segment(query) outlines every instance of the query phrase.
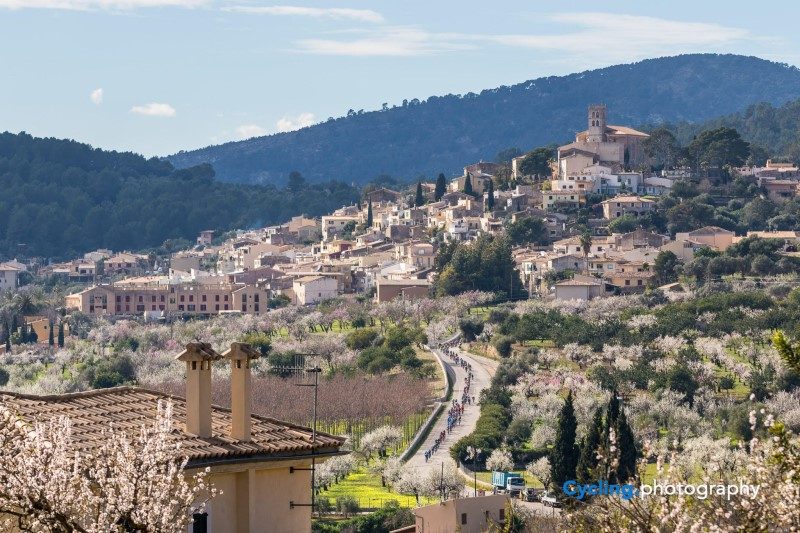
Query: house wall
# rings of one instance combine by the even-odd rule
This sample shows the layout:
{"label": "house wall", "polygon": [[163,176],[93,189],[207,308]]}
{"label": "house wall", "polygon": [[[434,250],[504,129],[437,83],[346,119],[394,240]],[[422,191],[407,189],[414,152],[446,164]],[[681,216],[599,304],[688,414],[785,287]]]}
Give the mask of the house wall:
{"label": "house wall", "polygon": [[253,532],[276,533],[305,533],[311,531],[311,511],[309,506],[290,507],[290,501],[300,504],[310,504],[311,471],[299,469],[290,474],[290,467],[301,468],[310,468],[311,460],[295,460],[212,467],[209,481],[222,493],[210,500],[207,506],[209,533],[244,533]]}

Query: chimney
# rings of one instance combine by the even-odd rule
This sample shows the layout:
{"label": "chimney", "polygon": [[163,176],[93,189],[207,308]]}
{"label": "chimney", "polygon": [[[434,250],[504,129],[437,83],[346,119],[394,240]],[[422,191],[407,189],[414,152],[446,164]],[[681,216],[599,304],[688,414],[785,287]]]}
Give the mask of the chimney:
{"label": "chimney", "polygon": [[260,356],[260,352],[248,344],[236,342],[231,344],[230,349],[223,353],[223,357],[228,358],[231,363],[231,437],[240,441],[249,441],[251,437],[251,415],[252,411],[251,400],[251,377],[250,362]]}
{"label": "chimney", "polygon": [[214,351],[209,343],[194,342],[187,344],[185,350],[175,359],[186,362],[186,432],[202,438],[212,437],[211,411],[211,365],[213,361],[220,359],[221,355]]}

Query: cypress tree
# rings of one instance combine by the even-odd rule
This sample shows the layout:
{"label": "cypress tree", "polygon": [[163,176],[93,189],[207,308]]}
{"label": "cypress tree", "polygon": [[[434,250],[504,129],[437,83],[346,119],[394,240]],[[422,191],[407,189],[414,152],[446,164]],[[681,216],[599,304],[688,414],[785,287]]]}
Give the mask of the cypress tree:
{"label": "cypress tree", "polygon": [[7,333],[5,343],[6,353],[10,353],[11,351],[11,346],[10,333]]}
{"label": "cypress tree", "polygon": [[417,188],[416,187],[415,207],[419,207],[421,206],[425,203],[421,181],[418,181]]}
{"label": "cypress tree", "polygon": [[591,425],[587,434],[584,438],[581,444],[580,456],[576,470],[577,480],[581,483],[590,483],[596,479],[596,470],[598,463],[597,453],[602,444],[603,432],[603,425],[602,408],[598,407],[595,412]]}
{"label": "cypress tree", "polygon": [[471,178],[468,173],[465,179],[463,191],[464,193],[469,195],[474,196],[474,193],[473,188],[471,182]]}
{"label": "cypress tree", "polygon": [[557,487],[561,487],[565,481],[575,479],[579,453],[576,443],[576,434],[577,422],[575,416],[572,395],[570,391],[560,413],[554,445],[550,453],[551,473],[552,483]]}
{"label": "cypress tree", "polygon": [[636,475],[637,451],[633,432],[627,420],[624,410],[621,410],[617,420],[616,439],[619,458],[616,475],[616,481],[622,483],[626,482]]}
{"label": "cypress tree", "polygon": [[49,328],[48,329],[49,333],[48,334],[48,343],[51,348],[55,345],[54,328],[54,324],[51,320],[48,323]]}
{"label": "cypress tree", "polygon": [[64,337],[65,335],[63,319],[59,321],[58,333],[58,337],[57,342],[59,347],[62,348],[64,347]]}
{"label": "cypress tree", "polygon": [[371,228],[373,224],[373,218],[372,203],[370,198],[368,205],[367,220],[366,222],[367,228]]}
{"label": "cypress tree", "polygon": [[486,203],[487,211],[491,212],[493,209],[495,204],[494,197],[494,187],[493,182],[491,179],[488,183],[487,194],[487,199]]}
{"label": "cypress tree", "polygon": [[434,195],[434,200],[439,201],[446,192],[447,186],[446,179],[444,173],[439,173],[436,183]]}
{"label": "cypress tree", "polygon": [[620,412],[620,405],[616,390],[613,390],[607,407],[606,416],[606,434],[608,433],[608,429],[615,426]]}

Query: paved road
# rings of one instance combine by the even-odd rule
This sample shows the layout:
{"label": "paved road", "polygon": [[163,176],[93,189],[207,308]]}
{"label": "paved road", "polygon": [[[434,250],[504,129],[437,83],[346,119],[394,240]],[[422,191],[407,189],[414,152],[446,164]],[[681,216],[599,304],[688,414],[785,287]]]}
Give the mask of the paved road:
{"label": "paved road", "polygon": [[[497,363],[491,360],[477,357],[457,349],[454,349],[458,356],[472,366],[473,378],[470,385],[469,395],[475,397],[475,403],[466,406],[460,424],[456,425],[450,433],[446,433],[444,440],[426,463],[425,452],[432,449],[437,438],[447,427],[447,416],[446,411],[439,417],[426,440],[414,456],[407,461],[406,466],[414,468],[418,468],[421,476],[426,475],[429,469],[441,467],[442,462],[452,462],[449,453],[450,447],[462,437],[473,431],[480,413],[477,403],[480,395],[480,391],[487,387],[497,367]],[[442,360],[445,366],[451,368],[455,375],[452,398],[460,402],[463,394],[467,372],[460,364],[456,363],[450,355],[439,349],[433,349],[434,354]]]}

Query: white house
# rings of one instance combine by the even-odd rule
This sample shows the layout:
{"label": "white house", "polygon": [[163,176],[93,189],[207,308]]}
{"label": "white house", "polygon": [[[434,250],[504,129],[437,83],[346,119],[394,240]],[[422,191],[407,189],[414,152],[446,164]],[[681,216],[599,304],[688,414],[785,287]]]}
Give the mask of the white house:
{"label": "white house", "polygon": [[18,277],[21,270],[16,267],[6,263],[0,263],[0,290],[11,289],[18,287]]}
{"label": "white house", "polygon": [[324,300],[333,298],[338,295],[338,283],[335,278],[327,276],[314,276],[312,275],[299,278],[293,281],[293,289],[295,296],[295,303],[299,305],[307,305],[317,303]]}

